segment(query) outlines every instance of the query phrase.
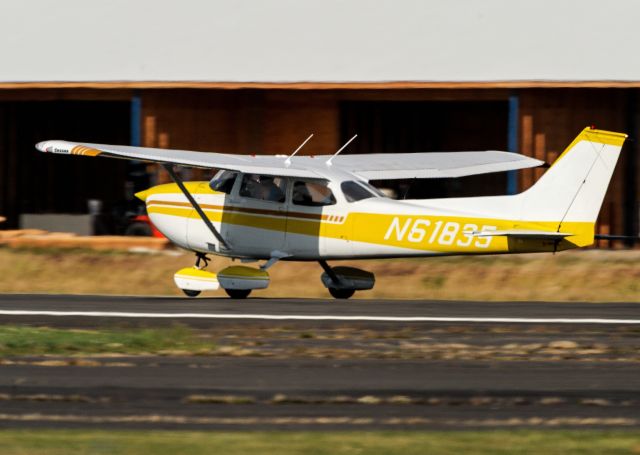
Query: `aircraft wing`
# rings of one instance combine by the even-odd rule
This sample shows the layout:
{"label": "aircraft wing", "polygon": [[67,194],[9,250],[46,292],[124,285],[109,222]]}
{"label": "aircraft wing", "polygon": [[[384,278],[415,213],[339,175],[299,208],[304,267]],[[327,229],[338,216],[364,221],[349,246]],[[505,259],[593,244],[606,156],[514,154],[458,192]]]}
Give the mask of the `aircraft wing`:
{"label": "aircraft wing", "polygon": [[287,168],[284,157],[253,155],[235,155],[229,154],[153,148],[85,143],[80,143],[58,140],[39,142],[35,147],[43,152],[72,155],[95,156],[102,156],[160,163],[167,163],[199,168],[236,170],[242,172],[284,176],[303,177],[321,177],[309,168],[301,168],[294,163]]}
{"label": "aircraft wing", "polygon": [[438,152],[416,153],[373,154],[359,155],[339,155],[333,161],[333,165],[368,180],[402,179],[409,178],[439,178],[456,177],[521,169],[540,166],[545,162],[519,154],[499,151],[471,151],[467,152]]}
{"label": "aircraft wing", "polygon": [[296,177],[325,178],[327,168],[354,174],[366,180],[416,178],[432,178],[455,177],[520,169],[539,166],[544,162],[520,154],[496,151],[470,152],[445,152],[339,155],[331,159],[331,164],[327,165],[330,155],[314,156],[293,156],[287,166],[286,156],[254,155],[244,155],[113,145],[81,143],[58,140],[39,142],[36,146],[39,151],[59,154],[109,157],[161,163],[169,163],[199,168],[236,170],[241,172]]}

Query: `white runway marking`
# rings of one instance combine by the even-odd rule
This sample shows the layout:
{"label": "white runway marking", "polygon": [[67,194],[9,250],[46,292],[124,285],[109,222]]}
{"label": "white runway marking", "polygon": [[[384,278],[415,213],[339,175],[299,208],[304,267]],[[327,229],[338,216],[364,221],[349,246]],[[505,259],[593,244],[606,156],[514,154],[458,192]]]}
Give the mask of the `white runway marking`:
{"label": "white runway marking", "polygon": [[64,317],[110,317],[114,318],[193,319],[264,320],[334,321],[391,322],[421,322],[448,323],[452,322],[463,323],[516,323],[561,324],[640,324],[640,319],[571,318],[527,318],[489,317],[436,317],[418,316],[414,317],[382,316],[350,315],[292,315],[286,314],[280,315],[258,314],[208,313],[161,313],[127,312],[77,311],[43,311],[21,310],[0,310],[0,315],[13,316],[41,316]]}

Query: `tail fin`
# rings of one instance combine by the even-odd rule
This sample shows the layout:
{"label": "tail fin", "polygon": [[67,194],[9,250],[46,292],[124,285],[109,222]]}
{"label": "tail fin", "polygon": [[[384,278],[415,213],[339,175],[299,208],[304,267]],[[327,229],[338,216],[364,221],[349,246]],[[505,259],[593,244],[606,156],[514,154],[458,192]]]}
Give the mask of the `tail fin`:
{"label": "tail fin", "polygon": [[528,220],[545,221],[558,221],[558,231],[563,223],[582,222],[595,223],[608,187],[623,144],[628,135],[620,133],[585,128],[567,148],[540,179],[529,189],[520,195],[523,199],[522,212]]}

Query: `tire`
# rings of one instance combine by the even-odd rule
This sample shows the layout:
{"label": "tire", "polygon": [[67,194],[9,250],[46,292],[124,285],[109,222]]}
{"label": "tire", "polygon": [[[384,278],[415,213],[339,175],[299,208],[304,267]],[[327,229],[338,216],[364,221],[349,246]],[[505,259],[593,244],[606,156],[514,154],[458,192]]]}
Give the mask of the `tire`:
{"label": "tire", "polygon": [[348,299],[354,295],[355,291],[354,289],[343,289],[329,288],[329,291],[332,296],[337,299]]}
{"label": "tire", "polygon": [[239,289],[225,289],[225,291],[231,299],[244,299],[248,297],[251,292],[251,289],[237,290]]}
{"label": "tire", "polygon": [[182,289],[182,290],[186,296],[193,298],[196,297],[202,292],[200,291],[194,290]]}

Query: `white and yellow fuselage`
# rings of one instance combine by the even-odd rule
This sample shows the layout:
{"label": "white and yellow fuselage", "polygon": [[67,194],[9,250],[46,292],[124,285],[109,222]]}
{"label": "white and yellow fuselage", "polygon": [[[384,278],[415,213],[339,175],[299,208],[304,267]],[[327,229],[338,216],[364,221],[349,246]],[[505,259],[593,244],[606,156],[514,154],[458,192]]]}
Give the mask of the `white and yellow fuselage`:
{"label": "white and yellow fuselage", "polygon": [[373,198],[351,203],[339,200],[335,205],[312,210],[306,207],[250,200],[212,191],[207,182],[188,182],[187,187],[206,214],[230,246],[229,250],[221,249],[219,244],[175,184],[159,185],[139,195],[145,199],[150,219],[171,241],[186,249],[229,256],[269,259],[274,251],[286,252],[288,259],[305,260],[465,254],[486,254],[553,251],[589,245],[593,242],[594,223],[584,222],[564,224],[574,235],[559,241],[538,239],[514,240],[499,236],[476,236],[478,232],[518,229],[556,231],[558,221],[523,221],[476,215],[463,212],[464,206],[490,199],[492,203],[501,204],[500,198],[474,198],[421,201],[398,201],[386,198]]}
{"label": "white and yellow fuselage", "polygon": [[[531,189],[518,195],[424,200],[395,200],[384,197],[372,197],[350,203],[341,190],[341,183],[354,177],[327,170],[325,182],[336,199],[332,205],[313,207],[297,205],[292,201],[293,181],[301,179],[289,178],[285,186],[286,197],[282,203],[242,197],[239,193],[241,173],[229,194],[213,191],[207,182],[187,182],[187,188],[227,243],[229,248],[221,246],[175,183],[161,185],[137,194],[145,201],[151,221],[174,243],[189,250],[240,258],[269,259],[277,252],[283,258],[290,260],[344,259],[471,254],[491,254],[556,251],[593,244],[595,221],[625,137],[621,134],[587,129],[578,136],[551,168]],[[564,233],[562,237],[526,236],[527,232],[556,234]]]}

